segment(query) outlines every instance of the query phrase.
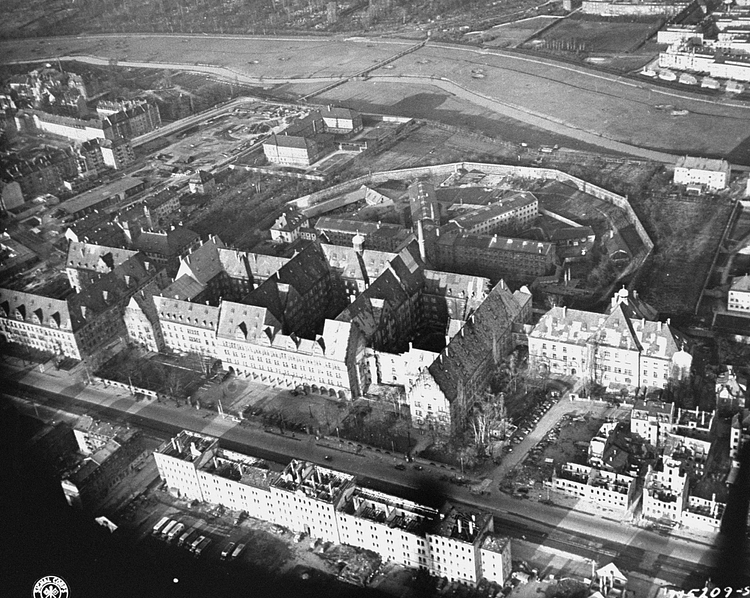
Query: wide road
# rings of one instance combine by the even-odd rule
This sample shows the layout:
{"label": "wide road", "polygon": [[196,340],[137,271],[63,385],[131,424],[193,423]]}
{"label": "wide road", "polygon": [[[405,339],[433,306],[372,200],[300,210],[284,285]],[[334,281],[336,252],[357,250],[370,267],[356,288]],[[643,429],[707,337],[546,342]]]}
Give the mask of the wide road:
{"label": "wide road", "polygon": [[[337,80],[348,82],[323,95],[323,101],[365,100],[387,112],[387,107],[410,97],[439,93],[444,97],[457,97],[477,115],[477,107],[503,118],[521,119],[544,129],[607,148],[625,152],[627,147],[670,154],[725,155],[732,153],[738,162],[750,162],[750,149],[736,150],[750,135],[748,124],[750,105],[721,96],[711,97],[662,86],[650,81],[615,76],[580,65],[562,64],[547,58],[504,51],[429,42],[402,55],[414,41],[379,38],[266,38],[222,36],[116,34],[106,35],[0,41],[0,60],[7,63],[52,60],[62,57],[93,62],[196,72],[237,82],[273,88],[284,83],[284,91],[310,97]],[[347,81],[371,67],[380,67],[369,73],[365,88],[360,81]],[[672,107],[687,111],[673,116]]]}
{"label": "wide road", "polygon": [[5,393],[33,399],[37,403],[70,411],[87,412],[102,418],[142,427],[159,437],[166,438],[183,428],[221,438],[223,446],[275,461],[285,462],[292,458],[311,460],[357,476],[365,485],[425,502],[438,495],[491,512],[499,518],[498,531],[517,537],[523,535],[546,546],[559,547],[587,558],[610,557],[627,569],[680,585],[691,575],[706,575],[715,552],[710,545],[693,540],[662,536],[600,517],[514,498],[498,493],[496,487],[490,496],[473,496],[464,488],[438,482],[439,477],[445,470],[425,464],[424,471],[416,471],[411,467],[404,471],[395,470],[395,457],[364,451],[358,455],[334,446],[319,446],[314,437],[303,435],[295,437],[268,432],[255,425],[245,426],[211,413],[185,408],[178,409],[161,404],[133,401],[127,393],[98,385],[86,387],[60,372],[33,370],[6,374]]}

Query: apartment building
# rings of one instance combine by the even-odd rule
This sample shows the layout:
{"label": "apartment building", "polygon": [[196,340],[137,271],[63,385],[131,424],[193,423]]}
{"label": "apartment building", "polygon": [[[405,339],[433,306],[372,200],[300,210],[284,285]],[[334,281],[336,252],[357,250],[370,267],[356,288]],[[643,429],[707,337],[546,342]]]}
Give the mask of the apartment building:
{"label": "apartment building", "polygon": [[362,238],[359,242],[361,249],[388,252],[397,252],[413,238],[411,231],[399,225],[377,222],[368,222],[342,219],[324,216],[319,218],[313,227],[328,244],[352,247],[356,237]]}
{"label": "apartment building", "polygon": [[193,231],[182,226],[173,226],[166,230],[146,230],[139,233],[132,243],[132,247],[143,254],[160,268],[164,268],[170,276],[174,276],[178,271],[181,259],[200,246],[200,236]]}
{"label": "apartment building", "polygon": [[312,138],[288,134],[277,135],[273,134],[268,140],[263,143],[263,147],[266,158],[270,162],[284,166],[305,167],[309,166],[318,160],[324,154],[323,149],[317,141]]}
{"label": "apartment building", "polygon": [[502,584],[509,579],[511,566],[511,539],[493,533],[493,519],[489,514],[446,505],[440,510],[359,486],[354,476],[294,458],[281,473],[272,473],[260,460],[220,448],[218,439],[188,431],[183,431],[153,452],[160,476],[175,495],[188,500],[194,499],[246,511],[250,516],[277,524],[319,540],[344,544],[376,552],[385,561],[428,571],[434,575],[475,586],[482,578]]}
{"label": "apartment building", "polygon": [[630,427],[631,433],[638,435],[652,445],[656,447],[662,446],[668,433],[672,431],[672,423],[674,419],[675,407],[673,403],[666,403],[655,401],[648,401],[636,400],[631,412]]}
{"label": "apartment building", "polygon": [[190,193],[195,194],[207,195],[212,193],[216,188],[216,183],[214,175],[212,173],[202,170],[198,170],[189,180],[188,184]]}
{"label": "apartment building", "polygon": [[196,354],[206,357],[218,358],[218,352],[216,336],[219,322],[220,308],[215,306],[172,298],[165,296],[153,296],[154,303],[165,348],[180,354]]}
{"label": "apartment building", "polygon": [[689,488],[687,475],[679,462],[668,457],[664,457],[656,467],[649,466],[649,470],[645,478],[642,502],[642,517],[649,520],[661,520],[677,524],[681,523],[688,496]]}
{"label": "apartment building", "polygon": [[271,484],[270,491],[276,514],[276,523],[294,531],[305,533],[313,537],[338,544],[342,543],[339,531],[338,512],[339,506],[355,491],[355,480],[353,476],[322,467],[312,463],[301,461],[294,459]]}
{"label": "apartment building", "polygon": [[189,500],[205,501],[203,490],[203,483],[206,479],[199,476],[199,470],[211,461],[219,452],[219,442],[217,438],[189,431],[183,430],[176,436],[165,442],[153,452],[154,457],[160,477],[166,484],[168,488],[180,497]]}
{"label": "apartment building", "polygon": [[281,215],[277,218],[271,228],[271,237],[273,241],[278,242],[292,243],[299,238],[299,229],[309,227],[309,219],[300,212],[294,206],[286,206]]}
{"label": "apartment building", "polygon": [[716,405],[718,410],[728,410],[734,412],[745,407],[748,394],[748,386],[747,379],[744,375],[736,373],[733,366],[727,365],[727,370],[717,376],[715,384],[715,391],[717,403]]}
{"label": "apartment building", "polygon": [[511,278],[515,280],[529,282],[536,278],[551,273],[557,262],[555,245],[551,243],[493,235],[465,234],[457,228],[449,229],[444,227],[432,245],[433,260],[438,269],[487,277],[493,280]]}
{"label": "apartment building", "polygon": [[553,488],[570,496],[579,498],[597,506],[619,512],[623,514],[629,509],[634,500],[636,488],[636,481],[633,477],[574,463],[569,462],[562,465],[560,469],[553,478]]}
{"label": "apartment building", "polygon": [[384,561],[391,561],[406,567],[426,569],[429,565],[431,558],[425,536],[426,531],[440,515],[437,510],[366,488],[357,487],[341,504],[337,512],[341,543],[365,548],[381,555]]}
{"label": "apartment building", "polygon": [[96,211],[101,211],[124,200],[135,196],[146,188],[146,181],[135,177],[124,177],[106,185],[82,193],[60,204],[60,208],[70,219],[77,219]]}
{"label": "apartment building", "polygon": [[149,351],[156,352],[162,352],[166,350],[162,329],[154,298],[162,292],[157,282],[152,281],[132,295],[123,312],[123,319],[127,333],[128,341]]}
{"label": "apartment building", "polygon": [[674,170],[674,183],[680,185],[701,185],[708,189],[715,191],[722,190],[728,186],[731,174],[731,167],[727,160],[702,158],[689,156],[682,156],[678,160]]}
{"label": "apartment building", "polygon": [[106,139],[101,142],[99,146],[102,156],[102,160],[104,165],[116,170],[120,170],[125,168],[136,160],[134,152],[131,143],[126,139],[120,139],[110,140]]}
{"label": "apartment building", "polygon": [[720,528],[722,519],[726,505],[716,501],[715,493],[711,499],[705,499],[697,496],[689,495],[682,516],[682,525],[688,528],[710,532],[718,532]]}
{"label": "apartment building", "polygon": [[123,317],[125,307],[133,294],[153,280],[163,281],[163,272],[158,272],[154,266],[136,254],[64,300],[6,289],[0,289],[0,334],[9,342],[75,359],[88,359],[95,363],[102,355],[100,350],[118,338],[124,338],[128,335]]}
{"label": "apartment building", "polygon": [[327,132],[335,134],[352,134],[360,131],[363,127],[361,115],[356,111],[341,107],[331,106],[327,106],[318,110],[325,125]]}
{"label": "apartment building", "polygon": [[80,241],[69,241],[65,262],[66,272],[70,285],[78,292],[133,257],[137,255],[139,251],[101,245]]}
{"label": "apartment building", "polygon": [[262,460],[218,447],[209,459],[201,462],[196,471],[203,501],[214,504],[219,504],[236,511],[244,511],[251,517],[267,521],[273,521],[277,518],[274,508],[270,487],[279,474],[271,471]]}
{"label": "apartment building", "polygon": [[464,510],[451,506],[445,512],[441,512],[439,521],[435,525],[424,537],[431,556],[429,570],[432,575],[474,586],[483,578],[480,548],[485,534],[493,531],[493,519],[489,514]]}
{"label": "apartment building", "polygon": [[532,193],[523,191],[514,194],[497,202],[468,211],[464,212],[450,220],[464,233],[469,234],[489,235],[506,231],[510,229],[524,229],[538,217],[538,200]]}
{"label": "apartment building", "polygon": [[733,278],[730,287],[728,295],[728,302],[727,307],[729,311],[738,312],[745,314],[750,314],[750,274]]}

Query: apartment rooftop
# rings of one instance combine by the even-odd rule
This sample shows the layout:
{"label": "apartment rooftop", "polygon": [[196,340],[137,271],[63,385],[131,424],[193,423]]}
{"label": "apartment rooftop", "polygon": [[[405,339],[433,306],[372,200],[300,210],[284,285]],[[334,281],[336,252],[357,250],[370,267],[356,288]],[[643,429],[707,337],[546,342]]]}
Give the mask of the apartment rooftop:
{"label": "apartment rooftop", "polygon": [[658,401],[650,401],[636,400],[633,407],[633,412],[645,412],[649,416],[666,415],[670,416],[673,412],[674,406],[672,403],[666,403]]}
{"label": "apartment rooftop", "polygon": [[437,511],[398,497],[363,488],[357,487],[351,496],[342,507],[342,511],[351,515],[386,525],[391,528],[398,528],[413,534],[423,535],[427,524],[437,517]]}
{"label": "apartment rooftop", "polygon": [[267,490],[278,475],[270,470],[263,460],[220,448],[216,455],[202,467],[201,471],[251,486]]}
{"label": "apartment rooftop", "polygon": [[532,194],[528,192],[520,192],[508,198],[479,208],[460,215],[451,220],[463,229],[469,229],[507,213],[512,212],[523,207],[534,204],[538,202],[537,198]]}
{"label": "apartment rooftop", "polygon": [[451,506],[449,510],[442,519],[433,534],[473,544],[486,526],[488,520],[491,516],[489,514],[478,511],[473,511],[463,508],[459,511],[455,506]]}
{"label": "apartment rooftop", "polygon": [[728,172],[730,169],[729,163],[725,160],[688,156],[682,156],[677,160],[676,167],[708,171],[723,172]]}
{"label": "apartment rooftop", "polygon": [[485,550],[498,553],[502,553],[510,543],[510,538],[506,536],[501,536],[494,534],[487,534],[481,544],[481,548]]}
{"label": "apartment rooftop", "polygon": [[176,436],[162,444],[156,451],[161,454],[189,462],[193,462],[200,458],[202,455],[214,445],[218,443],[218,439],[213,437],[185,430],[183,430]]}
{"label": "apartment rooftop", "polygon": [[294,459],[271,485],[272,486],[289,492],[300,493],[315,500],[330,503],[336,503],[346,487],[353,483],[354,476],[342,473],[307,462]]}
{"label": "apartment rooftop", "polygon": [[687,410],[678,408],[677,415],[675,419],[678,426],[684,426],[690,428],[694,428],[707,430],[711,428],[715,412],[713,411],[700,411],[697,407],[693,410]]}

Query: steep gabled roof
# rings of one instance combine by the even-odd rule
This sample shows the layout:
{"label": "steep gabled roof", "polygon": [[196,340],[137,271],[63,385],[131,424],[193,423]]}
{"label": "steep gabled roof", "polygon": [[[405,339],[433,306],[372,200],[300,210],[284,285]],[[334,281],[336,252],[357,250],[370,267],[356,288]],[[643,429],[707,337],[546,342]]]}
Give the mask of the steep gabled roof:
{"label": "steep gabled roof", "polygon": [[272,331],[267,340],[271,340],[276,331],[281,329],[280,323],[267,308],[253,305],[242,304],[228,301],[222,303],[217,336],[229,339],[237,339],[250,342],[257,341],[266,333],[266,329],[270,327]]}
{"label": "steep gabled roof", "polygon": [[200,238],[198,234],[184,227],[180,226],[167,231],[160,232],[152,231],[142,231],[134,241],[133,245],[137,250],[167,257],[172,257],[177,256],[189,246],[198,242]]}
{"label": "steep gabled roof", "polygon": [[208,305],[160,296],[155,296],[154,301],[160,320],[191,326],[207,330],[216,331],[218,325],[220,308]]}
{"label": "steep gabled roof", "polygon": [[448,401],[452,402],[458,398],[463,381],[470,380],[487,359],[493,359],[493,344],[496,339],[509,333],[513,323],[520,313],[520,306],[514,301],[513,296],[503,283],[498,283],[483,302],[432,364],[428,368],[429,372],[440,387]]}
{"label": "steep gabled roof", "polygon": [[66,258],[66,267],[71,268],[94,271],[102,273],[110,271],[115,267],[138,253],[138,251],[100,245],[90,243],[81,241],[70,241],[68,247]]}
{"label": "steep gabled roof", "polygon": [[67,301],[4,288],[0,288],[0,317],[6,317],[12,319],[19,317],[25,321],[36,323],[37,317],[41,320],[40,324],[65,331],[76,331],[79,327],[80,321],[72,318]]}
{"label": "steep gabled roof", "polygon": [[166,297],[188,301],[192,300],[205,290],[208,286],[199,282],[189,275],[183,275],[178,278],[163,290],[161,294]]}
{"label": "steep gabled roof", "polygon": [[222,272],[222,265],[218,255],[218,249],[226,246],[218,236],[214,235],[193,251],[182,259],[176,278],[185,275],[189,275],[202,284],[207,284],[209,281]]}

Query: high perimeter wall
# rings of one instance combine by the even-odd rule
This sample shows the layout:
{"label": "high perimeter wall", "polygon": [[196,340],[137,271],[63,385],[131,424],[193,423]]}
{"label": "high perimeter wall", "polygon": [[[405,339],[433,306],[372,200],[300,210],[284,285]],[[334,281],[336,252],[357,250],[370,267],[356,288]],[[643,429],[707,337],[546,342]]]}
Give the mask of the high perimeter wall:
{"label": "high perimeter wall", "polygon": [[[642,261],[653,251],[654,245],[626,197],[622,196],[576,177],[555,169],[484,163],[462,162],[371,173],[291,201],[287,203],[295,206],[307,215],[319,215],[323,213],[324,202],[359,189],[363,185],[376,185],[393,180],[413,181],[420,178],[447,177],[458,170],[478,171],[490,174],[537,180],[554,180],[570,184],[583,192],[616,206],[624,212],[629,223],[633,225],[647,250],[646,256],[639,256]],[[329,206],[341,207],[334,200]]]}

